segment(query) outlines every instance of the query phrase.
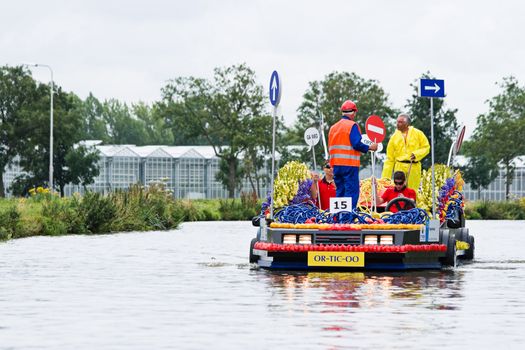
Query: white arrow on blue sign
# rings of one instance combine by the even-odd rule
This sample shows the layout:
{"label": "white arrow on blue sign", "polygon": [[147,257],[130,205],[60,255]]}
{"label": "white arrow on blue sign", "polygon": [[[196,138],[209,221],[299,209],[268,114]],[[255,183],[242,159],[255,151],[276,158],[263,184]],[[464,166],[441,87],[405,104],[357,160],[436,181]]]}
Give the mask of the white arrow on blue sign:
{"label": "white arrow on blue sign", "polygon": [[419,97],[445,98],[444,80],[432,79],[420,79],[419,92]]}
{"label": "white arrow on blue sign", "polygon": [[271,76],[269,89],[269,93],[270,101],[273,106],[277,107],[280,101],[281,93],[280,83],[279,76],[277,72],[278,71],[274,71]]}

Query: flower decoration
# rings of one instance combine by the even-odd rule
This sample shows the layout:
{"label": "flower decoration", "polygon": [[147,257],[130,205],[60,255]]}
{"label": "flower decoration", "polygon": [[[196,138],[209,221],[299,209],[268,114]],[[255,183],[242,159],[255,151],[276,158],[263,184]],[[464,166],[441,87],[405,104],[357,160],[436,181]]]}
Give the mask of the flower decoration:
{"label": "flower decoration", "polygon": [[[298,204],[312,200],[310,193],[310,189],[313,183],[308,167],[304,163],[296,161],[289,161],[279,170],[274,183],[274,208],[281,208],[288,205]],[[270,196],[268,196],[267,201],[263,203],[262,208],[263,212],[270,206],[271,200]]]}
{"label": "flower decoration", "polygon": [[[430,214],[432,210],[432,169],[422,170],[421,180],[422,179],[421,185],[417,194],[417,202],[419,207],[425,210]],[[436,199],[440,192],[441,187],[445,184],[446,180],[452,176],[452,172],[451,168],[443,164],[434,164],[435,174],[435,189]]]}
{"label": "flower decoration", "polygon": [[[463,188],[464,181],[459,170],[453,171],[452,168],[442,164],[435,164],[435,176],[437,212],[442,222],[446,219],[456,218],[459,210],[463,210],[464,204],[461,192]],[[422,172],[422,183],[418,193],[418,206],[424,209],[430,214],[432,210],[432,171],[429,169]]]}

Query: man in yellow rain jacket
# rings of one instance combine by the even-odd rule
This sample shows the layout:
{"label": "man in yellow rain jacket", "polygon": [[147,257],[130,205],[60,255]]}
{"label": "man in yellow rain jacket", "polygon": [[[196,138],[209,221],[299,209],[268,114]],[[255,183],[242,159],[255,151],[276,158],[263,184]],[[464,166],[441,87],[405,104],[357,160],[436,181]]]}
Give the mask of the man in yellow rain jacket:
{"label": "man in yellow rain jacket", "polygon": [[408,114],[402,113],[397,117],[397,129],[390,139],[388,143],[386,154],[386,158],[383,169],[382,177],[390,179],[395,171],[403,171],[407,176],[407,187],[411,188],[417,191],[419,187],[421,178],[421,161],[430,151],[430,146],[427,138],[422,131],[410,126],[410,118]]}

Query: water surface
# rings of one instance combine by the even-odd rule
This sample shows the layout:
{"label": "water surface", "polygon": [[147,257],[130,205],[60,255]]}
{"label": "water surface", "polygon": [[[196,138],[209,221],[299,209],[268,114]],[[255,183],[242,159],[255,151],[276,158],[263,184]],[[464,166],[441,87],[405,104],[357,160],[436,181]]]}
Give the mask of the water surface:
{"label": "water surface", "polygon": [[181,229],[167,232],[131,233],[95,236],[36,237],[0,243],[0,349],[257,349],[392,349],[423,348],[486,349],[490,348],[521,349],[525,340],[525,233],[523,221],[472,221],[467,224],[476,239],[476,260],[452,270],[393,273],[378,272],[368,273],[279,273],[256,269],[247,262],[249,242],[256,232],[249,222],[203,222],[182,224]]}

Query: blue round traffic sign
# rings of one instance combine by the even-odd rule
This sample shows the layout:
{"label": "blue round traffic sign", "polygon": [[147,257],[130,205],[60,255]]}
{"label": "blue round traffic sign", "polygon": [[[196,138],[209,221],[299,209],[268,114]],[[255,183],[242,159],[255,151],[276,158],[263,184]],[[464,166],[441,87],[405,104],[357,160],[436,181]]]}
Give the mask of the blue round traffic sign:
{"label": "blue round traffic sign", "polygon": [[280,101],[281,92],[279,76],[277,72],[278,71],[273,71],[272,75],[271,76],[269,88],[269,93],[270,101],[273,106],[277,107]]}

